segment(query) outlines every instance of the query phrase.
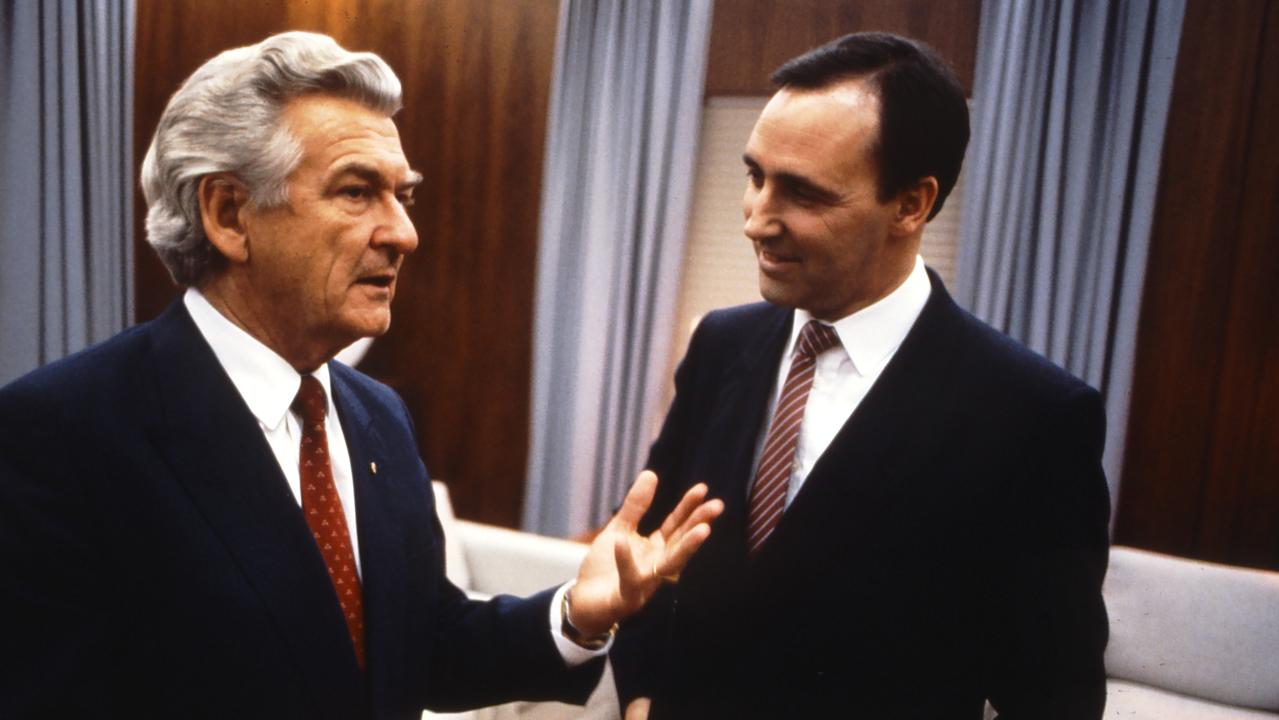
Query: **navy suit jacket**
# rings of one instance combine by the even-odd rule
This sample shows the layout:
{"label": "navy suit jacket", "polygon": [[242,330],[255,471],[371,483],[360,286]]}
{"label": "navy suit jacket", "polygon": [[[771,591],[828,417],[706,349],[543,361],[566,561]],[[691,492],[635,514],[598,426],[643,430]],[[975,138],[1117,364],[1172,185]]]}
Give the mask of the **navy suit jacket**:
{"label": "navy suit jacket", "polygon": [[652,718],[849,717],[979,719],[988,697],[1004,719],[1100,718],[1105,695],[1103,657],[1108,625],[1100,590],[1107,562],[1109,494],[1100,465],[1104,418],[1097,392],[959,309],[931,271],[932,294],[916,323],[874,386],[825,451],[756,558],[746,553],[747,488],[757,441],[794,313],[763,303],[710,313],[700,324],[676,376],[677,394],[648,461],[661,480],[649,524],[669,510],[684,489],[700,480],[727,505],[710,538],[688,565],[678,586],[665,589],[645,611],[622,626],[612,656],[620,697],[653,696]]}
{"label": "navy suit jacket", "polygon": [[425,705],[448,710],[521,698],[584,701],[603,663],[567,670],[548,632],[550,590],[526,600],[500,598],[488,603],[471,602],[444,577],[443,537],[407,410],[394,392],[342,364],[330,363],[333,395],[352,458],[366,620],[367,670],[359,670],[330,579],[298,506],[255,420],[179,301],[158,318],[83,353],[43,368],[0,390],[0,549],[5,635],[0,688],[0,717],[92,717],[329,718],[416,718]]}

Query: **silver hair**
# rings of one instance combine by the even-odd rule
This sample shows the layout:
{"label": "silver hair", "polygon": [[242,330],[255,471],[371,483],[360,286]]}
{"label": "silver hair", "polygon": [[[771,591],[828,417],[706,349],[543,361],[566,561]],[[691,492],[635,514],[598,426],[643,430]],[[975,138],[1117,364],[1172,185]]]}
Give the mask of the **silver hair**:
{"label": "silver hair", "polygon": [[255,45],[228,50],[207,61],[188,78],[168,102],[142,165],[141,181],[147,204],[146,236],[177,284],[185,286],[199,285],[222,266],[224,259],[207,239],[200,216],[198,188],[202,176],[220,172],[231,173],[247,186],[251,204],[268,209],[288,201],[286,180],[301,159],[301,147],[278,119],[289,100],[308,94],[326,94],[350,99],[390,116],[401,108],[401,83],[389,66],[374,53],[349,53],[328,36],[303,32],[287,32],[270,37]]}

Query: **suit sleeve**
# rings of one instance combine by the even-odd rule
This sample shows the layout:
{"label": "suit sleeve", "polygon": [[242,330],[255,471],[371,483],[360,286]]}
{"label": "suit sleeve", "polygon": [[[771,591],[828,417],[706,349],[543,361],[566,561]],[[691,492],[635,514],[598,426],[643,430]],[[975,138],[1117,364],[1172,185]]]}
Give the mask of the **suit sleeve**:
{"label": "suit sleeve", "polygon": [[441,581],[444,590],[439,595],[433,609],[437,639],[431,662],[429,693],[425,705],[432,710],[455,711],[519,700],[553,700],[583,704],[598,683],[603,667],[603,659],[593,660],[571,668],[566,665],[550,633],[549,621],[550,603],[556,588],[546,590],[527,598],[499,595],[485,602],[470,600],[444,577]]}
{"label": "suit sleeve", "polygon": [[1018,465],[1022,471],[1007,490],[1004,511],[1008,549],[993,572],[995,586],[986,610],[989,642],[985,652],[990,701],[1002,720],[1054,719],[1087,720],[1102,718],[1105,700],[1104,652],[1108,635],[1108,622],[1101,591],[1108,560],[1109,491],[1100,462],[1104,437],[1104,414],[1098,393],[1082,385],[1063,400],[1024,450]]}
{"label": "suit sleeve", "polygon": [[584,703],[598,682],[603,668],[602,658],[569,669],[560,655],[550,634],[548,619],[554,588],[526,598],[499,595],[486,602],[471,601],[450,585],[450,590],[435,606],[440,619],[436,625],[439,638],[431,665],[429,694],[425,703],[430,709],[455,711],[519,700],[554,700],[579,704]]}
{"label": "suit sleeve", "polygon": [[112,579],[107,574],[94,508],[71,466],[74,447],[65,442],[51,405],[12,388],[0,394],[0,564],[4,565],[0,611],[6,619],[3,669],[0,673],[0,717],[92,715],[112,693],[106,682],[111,675],[102,671],[120,651],[119,610],[113,608]]}

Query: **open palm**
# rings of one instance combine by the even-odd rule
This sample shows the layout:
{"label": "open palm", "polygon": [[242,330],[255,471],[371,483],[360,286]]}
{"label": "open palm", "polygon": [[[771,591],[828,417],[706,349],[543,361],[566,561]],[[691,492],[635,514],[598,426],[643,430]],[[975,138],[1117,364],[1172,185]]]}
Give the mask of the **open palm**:
{"label": "open palm", "polygon": [[706,501],[707,487],[701,483],[689,489],[676,507],[665,519],[659,529],[646,536],[640,535],[636,528],[653,500],[658,480],[653,472],[643,471],[632,486],[619,510],[596,538],[579,570],[576,584],[572,590],[572,625],[588,635],[602,634],[615,623],[639,610],[665,582],[675,582],[694,553],[710,535],[710,524],[723,510],[723,502],[717,499]]}

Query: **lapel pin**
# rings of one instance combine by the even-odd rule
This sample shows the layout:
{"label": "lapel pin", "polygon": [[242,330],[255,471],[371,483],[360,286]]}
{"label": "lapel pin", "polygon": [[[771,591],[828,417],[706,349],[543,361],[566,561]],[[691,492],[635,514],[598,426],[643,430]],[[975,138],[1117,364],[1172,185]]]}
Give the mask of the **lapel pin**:
{"label": "lapel pin", "polygon": [[377,464],[376,462],[371,462],[370,465],[370,469],[372,474],[376,475],[378,471]]}

